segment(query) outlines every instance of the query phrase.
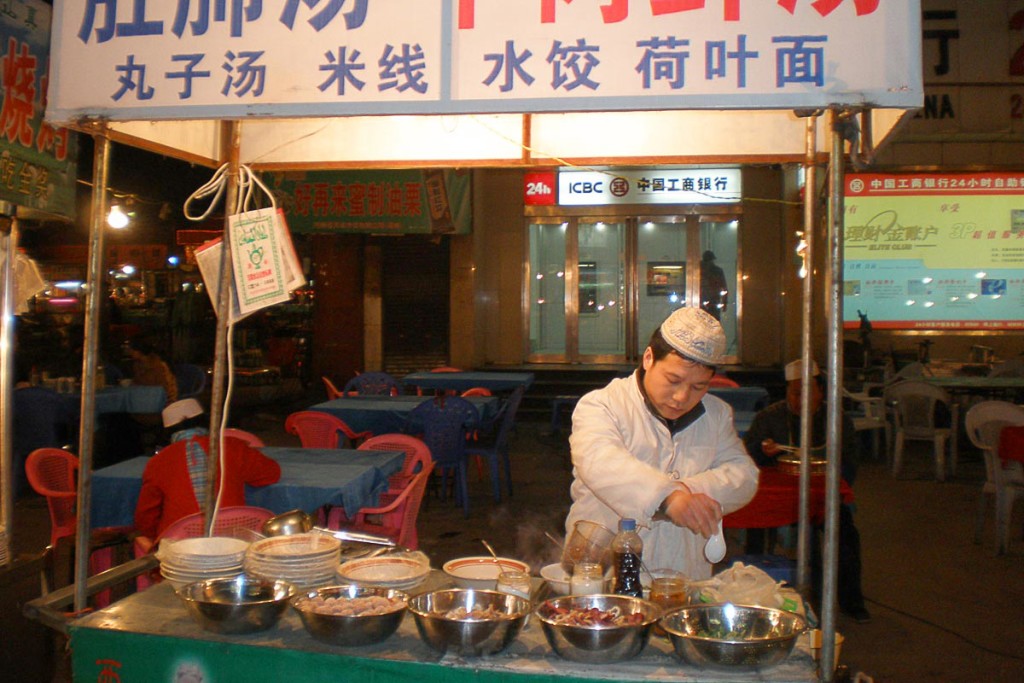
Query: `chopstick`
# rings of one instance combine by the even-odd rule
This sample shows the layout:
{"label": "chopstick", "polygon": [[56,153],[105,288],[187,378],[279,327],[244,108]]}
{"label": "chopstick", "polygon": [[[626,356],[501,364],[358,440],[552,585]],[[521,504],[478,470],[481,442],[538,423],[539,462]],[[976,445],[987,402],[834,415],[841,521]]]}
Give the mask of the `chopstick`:
{"label": "chopstick", "polygon": [[775,444],[777,449],[784,452],[796,454],[800,452],[800,448],[798,447],[779,444]]}

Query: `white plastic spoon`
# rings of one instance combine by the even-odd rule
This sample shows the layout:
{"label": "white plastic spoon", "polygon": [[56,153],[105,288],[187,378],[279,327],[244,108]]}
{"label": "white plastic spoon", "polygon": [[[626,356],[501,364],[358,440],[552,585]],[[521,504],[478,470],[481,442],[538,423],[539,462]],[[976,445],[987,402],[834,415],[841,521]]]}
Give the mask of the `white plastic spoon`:
{"label": "white plastic spoon", "polygon": [[726,544],[723,531],[722,521],[719,520],[717,533],[709,537],[704,549],[704,553],[707,560],[713,564],[720,562],[726,556]]}

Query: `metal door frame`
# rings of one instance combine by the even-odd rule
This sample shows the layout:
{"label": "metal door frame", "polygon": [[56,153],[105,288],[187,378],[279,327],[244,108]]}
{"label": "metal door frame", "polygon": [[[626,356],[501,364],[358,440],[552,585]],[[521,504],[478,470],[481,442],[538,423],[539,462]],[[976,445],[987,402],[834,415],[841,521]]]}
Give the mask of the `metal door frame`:
{"label": "metal door frame", "polygon": [[[529,331],[524,336],[524,357],[530,363],[613,364],[626,364],[638,362],[647,342],[644,332],[638,330],[639,295],[641,284],[637,261],[639,226],[644,222],[673,218],[686,226],[687,246],[685,255],[688,266],[701,262],[700,227],[701,222],[739,219],[743,209],[736,205],[697,205],[569,207],[527,207],[524,229],[541,224],[566,224],[565,305],[566,334],[564,354],[533,354],[529,348]],[[628,290],[624,299],[627,309],[625,317],[625,355],[596,355],[580,356],[579,351],[579,315],[578,311],[579,257],[578,227],[581,222],[601,222],[622,223],[625,227],[624,282]],[[532,277],[530,258],[530,244],[527,238],[523,262],[522,322],[524,330],[529,330],[531,304],[530,285]],[[700,268],[687,267],[687,306],[699,306]]]}

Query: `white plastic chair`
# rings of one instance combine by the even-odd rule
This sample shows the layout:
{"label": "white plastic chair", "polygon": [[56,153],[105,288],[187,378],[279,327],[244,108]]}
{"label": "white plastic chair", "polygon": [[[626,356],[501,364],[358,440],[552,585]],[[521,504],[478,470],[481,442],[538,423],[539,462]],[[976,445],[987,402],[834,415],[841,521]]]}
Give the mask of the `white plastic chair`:
{"label": "white plastic chair", "polygon": [[[927,441],[933,444],[935,460],[935,476],[938,481],[945,481],[947,471],[946,454],[946,444],[950,441],[949,473],[955,474],[957,457],[954,438],[956,433],[958,408],[946,390],[924,382],[909,380],[890,385],[884,394],[885,404],[892,406],[894,421],[893,476],[898,476],[902,469],[905,443],[909,441]],[[950,415],[950,426],[941,427],[936,424],[936,407],[940,404],[945,405]]]}
{"label": "white plastic chair", "polygon": [[998,455],[1000,432],[1007,425],[1024,425],[1024,408],[1005,401],[983,401],[970,408],[965,415],[965,429],[973,445],[982,451],[986,469],[986,480],[983,485],[979,501],[975,532],[975,543],[981,543],[987,497],[991,494],[995,498],[997,550],[999,554],[1005,553],[1008,546],[1013,505],[1017,497],[1024,497],[1024,467],[1018,462],[1003,464]]}
{"label": "white plastic chair", "polygon": [[882,396],[870,396],[866,393],[853,393],[844,388],[843,393],[844,397],[857,405],[859,409],[847,413],[853,423],[856,432],[871,430],[873,455],[876,460],[879,458],[881,437],[884,433],[885,443],[885,455],[888,460],[889,448],[891,441],[891,427],[886,415],[884,400]]}

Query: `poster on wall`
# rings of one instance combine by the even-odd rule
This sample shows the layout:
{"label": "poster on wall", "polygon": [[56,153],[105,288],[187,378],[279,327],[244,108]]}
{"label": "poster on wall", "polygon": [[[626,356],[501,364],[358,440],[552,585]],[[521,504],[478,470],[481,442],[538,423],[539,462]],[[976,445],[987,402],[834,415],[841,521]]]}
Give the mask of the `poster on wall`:
{"label": "poster on wall", "polygon": [[876,329],[1024,330],[1024,173],[918,174],[851,174],[846,177],[844,232],[844,327],[857,329],[864,314]]}

